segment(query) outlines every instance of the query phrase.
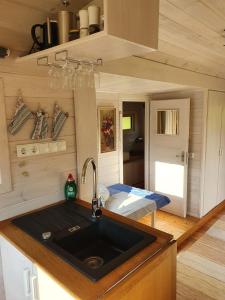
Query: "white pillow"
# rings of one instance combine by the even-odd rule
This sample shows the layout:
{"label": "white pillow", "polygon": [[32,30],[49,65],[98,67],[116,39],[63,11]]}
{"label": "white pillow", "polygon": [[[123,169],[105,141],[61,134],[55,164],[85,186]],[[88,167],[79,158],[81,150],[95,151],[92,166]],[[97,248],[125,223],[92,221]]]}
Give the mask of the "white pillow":
{"label": "white pillow", "polygon": [[98,196],[102,198],[101,199],[103,207],[105,207],[105,202],[109,199],[110,195],[109,191],[105,185],[103,184],[98,184]]}

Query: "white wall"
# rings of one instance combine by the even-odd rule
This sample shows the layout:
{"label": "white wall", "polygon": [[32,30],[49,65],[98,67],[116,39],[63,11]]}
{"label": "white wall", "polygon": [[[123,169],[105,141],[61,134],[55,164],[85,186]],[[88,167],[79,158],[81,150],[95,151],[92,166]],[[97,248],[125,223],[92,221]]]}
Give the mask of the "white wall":
{"label": "white wall", "polygon": [[202,172],[204,157],[205,130],[206,120],[206,113],[207,91],[178,91],[180,92],[160,93],[152,95],[152,99],[157,100],[175,99],[184,98],[191,98],[190,117],[190,129],[189,152],[194,154],[194,158],[189,160],[188,177],[188,214],[193,216],[200,217],[201,212],[202,198]]}

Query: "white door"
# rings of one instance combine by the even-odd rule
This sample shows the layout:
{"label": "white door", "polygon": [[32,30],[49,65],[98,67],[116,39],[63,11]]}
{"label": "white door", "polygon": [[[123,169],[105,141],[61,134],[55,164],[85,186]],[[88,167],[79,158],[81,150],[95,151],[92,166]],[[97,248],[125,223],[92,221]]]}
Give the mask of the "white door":
{"label": "white door", "polygon": [[190,99],[177,99],[175,100],[169,100],[151,101],[150,128],[150,187],[151,191],[168,196],[172,202],[163,209],[163,210],[186,218],[187,206],[187,184],[188,162],[189,132],[190,103]]}

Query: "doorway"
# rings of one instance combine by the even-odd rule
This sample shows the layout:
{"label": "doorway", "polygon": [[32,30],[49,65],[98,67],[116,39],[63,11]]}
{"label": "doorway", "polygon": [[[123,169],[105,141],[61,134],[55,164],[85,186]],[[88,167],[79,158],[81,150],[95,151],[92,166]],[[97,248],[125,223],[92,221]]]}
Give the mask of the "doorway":
{"label": "doorway", "polygon": [[122,125],[123,147],[123,183],[130,186],[141,188],[145,188],[145,108],[145,102],[130,102],[126,101],[122,103]]}

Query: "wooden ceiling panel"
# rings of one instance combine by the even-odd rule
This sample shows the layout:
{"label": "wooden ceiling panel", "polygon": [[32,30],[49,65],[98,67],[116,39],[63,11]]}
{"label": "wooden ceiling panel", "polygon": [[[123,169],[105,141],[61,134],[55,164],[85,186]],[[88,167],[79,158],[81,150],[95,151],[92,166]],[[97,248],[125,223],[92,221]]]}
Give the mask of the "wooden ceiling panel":
{"label": "wooden ceiling panel", "polygon": [[157,56],[153,53],[150,53],[145,57],[152,60],[160,61],[164,60],[168,64],[207,74],[218,77],[225,78],[225,39],[222,35],[223,31],[225,28],[225,0],[160,0],[159,43],[159,52]]}

